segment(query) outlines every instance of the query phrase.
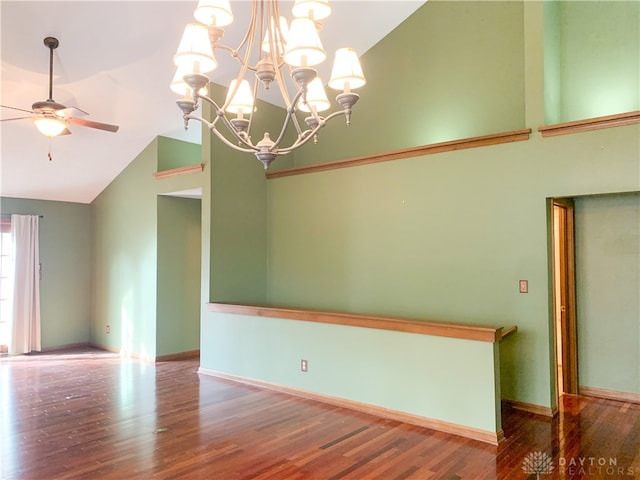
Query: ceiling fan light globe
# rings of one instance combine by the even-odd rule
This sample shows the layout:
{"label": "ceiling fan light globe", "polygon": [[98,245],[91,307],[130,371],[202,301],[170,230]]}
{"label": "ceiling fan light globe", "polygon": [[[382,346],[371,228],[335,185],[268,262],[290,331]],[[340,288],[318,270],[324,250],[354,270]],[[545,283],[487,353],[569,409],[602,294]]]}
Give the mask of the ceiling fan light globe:
{"label": "ceiling fan light globe", "polygon": [[43,134],[48,137],[52,137],[60,135],[67,127],[66,123],[62,119],[56,118],[52,116],[46,115],[38,116],[33,118],[33,122],[39,131]]}

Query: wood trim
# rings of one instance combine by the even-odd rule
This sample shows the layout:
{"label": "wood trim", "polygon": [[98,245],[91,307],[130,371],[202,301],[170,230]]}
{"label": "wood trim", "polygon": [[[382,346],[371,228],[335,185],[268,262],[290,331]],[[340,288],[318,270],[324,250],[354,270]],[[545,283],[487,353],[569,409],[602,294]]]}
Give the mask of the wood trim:
{"label": "wood trim", "polygon": [[597,117],[575,121],[544,126],[539,127],[538,130],[542,135],[542,137],[547,137],[570,134],[599,129],[615,127],[640,123],[640,111],[631,111],[633,112]]}
{"label": "wood trim", "polygon": [[640,394],[626,392],[622,392],[610,390],[591,387],[586,387],[580,386],[579,391],[580,395],[602,398],[626,402],[636,403],[640,404]]}
{"label": "wood trim", "polygon": [[200,350],[195,350],[158,356],[154,358],[147,356],[143,356],[136,352],[123,352],[120,348],[108,346],[96,343],[88,343],[87,345],[91,347],[128,357],[137,359],[144,362],[160,362],[171,361],[186,360],[200,357]]}
{"label": "wood trim", "polygon": [[434,154],[479,147],[528,140],[532,129],[523,129],[514,131],[431,144],[376,154],[322,163],[270,172],[266,174],[266,179],[272,179],[290,176],[338,169],[407,158]]}
{"label": "wood trim", "polygon": [[204,163],[197,164],[165,170],[159,171],[152,174],[157,179],[163,179],[178,176],[189,174],[197,173],[201,173],[204,169]]}
{"label": "wood trim", "polygon": [[145,363],[153,363],[157,360],[155,357],[147,355],[143,355],[137,352],[127,351],[117,347],[112,347],[98,343],[90,342],[88,345],[91,347],[120,355],[122,357],[135,359]]}
{"label": "wood trim", "polygon": [[434,430],[496,445],[505,438],[503,431],[493,432],[425,417],[369,404],[295,388],[212,370],[199,367],[198,373],[275,391],[300,397],[380,417],[394,420]]}
{"label": "wood trim", "polygon": [[444,323],[425,320],[414,320],[401,318],[363,315],[335,312],[300,309],[282,308],[222,303],[209,303],[208,308],[211,312],[274,318],[332,324],[368,328],[397,331],[418,334],[489,342],[494,343],[502,339],[502,327],[488,327],[451,323]]}
{"label": "wood trim", "polygon": [[200,349],[196,350],[188,351],[183,352],[170,354],[162,355],[156,357],[156,362],[189,360],[189,359],[200,358]]}
{"label": "wood trim", "polygon": [[517,332],[517,326],[513,326],[503,331],[501,335],[501,340],[502,340],[516,332]]}
{"label": "wood trim", "polygon": [[554,417],[558,412],[557,407],[552,408],[534,404],[507,399],[502,400],[503,405],[510,407],[512,409],[526,412],[547,417]]}
{"label": "wood trim", "polygon": [[40,353],[49,353],[66,350],[73,349],[88,348],[86,347],[92,346],[87,342],[80,342],[78,343],[73,343],[50,347],[45,347],[40,350]]}
{"label": "wood trim", "polygon": [[120,354],[122,353],[120,349],[115,347],[112,347],[105,345],[93,342],[89,342],[88,345],[89,347],[97,349],[106,351],[111,353]]}

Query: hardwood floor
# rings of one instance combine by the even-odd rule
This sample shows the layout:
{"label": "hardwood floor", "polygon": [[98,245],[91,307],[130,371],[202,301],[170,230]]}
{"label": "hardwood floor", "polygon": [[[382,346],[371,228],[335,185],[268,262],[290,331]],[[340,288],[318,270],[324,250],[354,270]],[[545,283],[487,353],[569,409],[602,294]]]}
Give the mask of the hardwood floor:
{"label": "hardwood floor", "polygon": [[0,359],[0,479],[67,479],[278,479],[448,479],[536,479],[561,479],[640,478],[640,405],[583,397],[565,397],[558,417],[551,419],[511,410],[502,413],[506,440],[497,447],[292,396],[197,374],[198,362],[194,360],[146,364],[93,349]]}

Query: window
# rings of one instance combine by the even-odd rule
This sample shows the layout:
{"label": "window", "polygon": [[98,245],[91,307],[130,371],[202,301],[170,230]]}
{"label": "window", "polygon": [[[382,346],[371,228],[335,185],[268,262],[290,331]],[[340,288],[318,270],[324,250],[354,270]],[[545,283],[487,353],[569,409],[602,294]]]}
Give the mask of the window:
{"label": "window", "polygon": [[9,337],[10,331],[10,314],[12,290],[13,262],[13,249],[11,237],[11,224],[10,217],[1,216],[0,221],[0,354],[6,354],[8,350]]}

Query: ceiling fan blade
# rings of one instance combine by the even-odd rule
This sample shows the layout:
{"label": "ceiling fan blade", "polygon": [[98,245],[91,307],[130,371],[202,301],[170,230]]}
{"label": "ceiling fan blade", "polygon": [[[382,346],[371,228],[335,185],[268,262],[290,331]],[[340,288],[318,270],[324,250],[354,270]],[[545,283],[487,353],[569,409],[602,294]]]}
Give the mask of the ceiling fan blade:
{"label": "ceiling fan blade", "polygon": [[88,113],[78,108],[74,107],[65,107],[65,108],[58,110],[54,112],[57,116],[69,118],[67,117],[77,117],[89,115]]}
{"label": "ceiling fan blade", "polygon": [[67,128],[65,128],[61,133],[56,136],[66,135],[70,135],[72,132]]}
{"label": "ceiling fan blade", "polygon": [[67,119],[71,123],[78,125],[102,130],[112,132],[118,132],[119,126],[82,119],[71,117]]}
{"label": "ceiling fan blade", "polygon": [[32,117],[28,117],[24,116],[26,117],[17,117],[2,119],[0,119],[0,122],[8,121],[19,120],[25,119],[29,119]]}
{"label": "ceiling fan blade", "polygon": [[14,110],[21,111],[28,113],[33,113],[33,111],[15,107],[4,105],[0,105],[0,107]]}

